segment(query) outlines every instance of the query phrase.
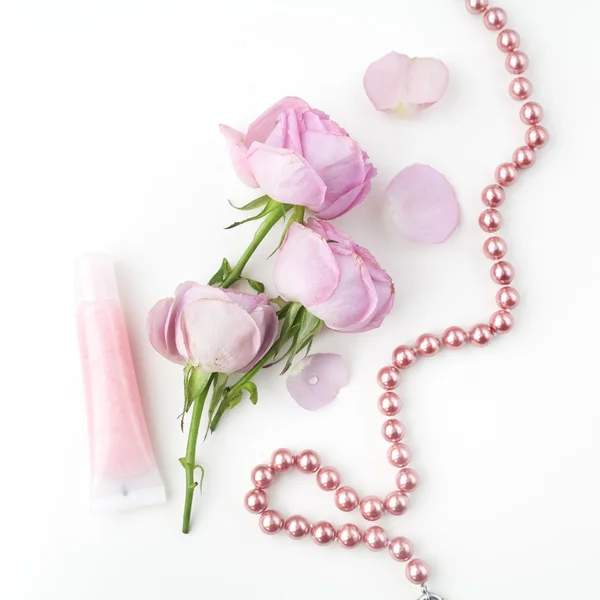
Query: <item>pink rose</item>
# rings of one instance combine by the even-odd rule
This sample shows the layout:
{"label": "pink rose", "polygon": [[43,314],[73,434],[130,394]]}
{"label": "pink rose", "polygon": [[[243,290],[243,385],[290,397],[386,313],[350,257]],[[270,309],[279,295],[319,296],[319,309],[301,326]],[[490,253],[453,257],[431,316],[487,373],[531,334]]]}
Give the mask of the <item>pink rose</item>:
{"label": "pink rose", "polygon": [[285,300],[299,302],[311,313],[323,321],[331,329],[343,332],[355,332],[366,331],[379,327],[392,308],[394,300],[394,287],[391,279],[367,250],[354,243],[352,239],[329,224],[315,219],[310,219],[305,226],[298,223],[293,223],[278,253],[274,274],[274,283],[279,293]]}
{"label": "pink rose", "polygon": [[227,139],[229,152],[235,171],[243,182],[252,187],[261,187],[265,193],[278,202],[304,206],[323,219],[332,219],[345,213],[362,202],[370,190],[370,179],[376,175],[376,170],[358,144],[336,123],[323,112],[313,109],[305,102],[298,98],[289,97],[283,99],[270,108],[251,124],[246,135],[222,124],[220,129]]}
{"label": "pink rose", "polygon": [[228,289],[216,288],[192,282],[184,282],[176,289],[174,297],[161,300],[149,311],[147,322],[149,339],[155,350],[168,359],[179,364],[188,364],[207,372],[233,373],[251,368],[270,348],[278,335],[278,321],[276,312],[265,294],[250,294]]}

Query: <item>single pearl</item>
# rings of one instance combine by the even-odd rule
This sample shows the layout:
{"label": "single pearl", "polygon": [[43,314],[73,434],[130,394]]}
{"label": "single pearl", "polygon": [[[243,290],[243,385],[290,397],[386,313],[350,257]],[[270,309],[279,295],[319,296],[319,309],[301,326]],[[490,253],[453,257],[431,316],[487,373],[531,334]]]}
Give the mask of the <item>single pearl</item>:
{"label": "single pearl", "polygon": [[375,496],[366,496],[360,503],[360,513],[363,518],[368,521],[375,521],[381,518],[385,510],[384,502]]}
{"label": "single pearl", "polygon": [[497,41],[497,45],[500,50],[506,53],[510,53],[516,50],[520,45],[520,35],[515,30],[511,29],[505,29],[498,34]]}
{"label": "single pearl", "polygon": [[355,548],[362,540],[362,535],[358,527],[353,524],[344,524],[339,529],[337,533],[337,539],[339,543],[343,548],[350,549]]}
{"label": "single pearl", "polygon": [[393,392],[386,392],[380,396],[378,400],[378,408],[381,413],[386,416],[391,417],[397,414],[400,410],[402,406],[401,400],[398,395]]}
{"label": "single pearl", "polygon": [[487,28],[491,30],[500,30],[504,28],[507,22],[507,15],[505,11],[501,8],[496,7],[492,7],[487,9],[484,15],[484,23]]}
{"label": "single pearl", "polygon": [[405,429],[403,424],[399,420],[391,418],[385,421],[382,427],[382,436],[387,442],[394,443],[401,441],[405,433]]}
{"label": "single pearl", "polygon": [[315,543],[319,545],[327,545],[334,541],[336,536],[336,532],[332,524],[326,521],[322,521],[313,525],[311,529],[311,535]]}
{"label": "single pearl", "polygon": [[289,537],[293,539],[301,539],[305,537],[310,531],[310,525],[307,519],[300,515],[295,515],[288,518],[285,522],[284,528]]}
{"label": "single pearl", "polygon": [[511,283],[515,275],[513,266],[509,263],[505,261],[499,261],[492,266],[491,271],[491,276],[494,282],[501,285],[507,285]]}
{"label": "single pearl", "polygon": [[283,529],[284,525],[284,521],[281,515],[277,511],[271,510],[263,512],[259,518],[259,526],[263,532],[269,535],[273,535],[279,533]]}
{"label": "single pearl", "polygon": [[389,543],[389,539],[387,534],[384,529],[378,526],[374,526],[365,530],[363,540],[366,547],[371,551],[376,552],[385,549]]}
{"label": "single pearl", "polygon": [[496,208],[500,206],[504,203],[505,199],[505,194],[504,190],[499,184],[493,184],[486,187],[482,192],[481,198],[483,203],[487,206],[491,208]]}
{"label": "single pearl", "polygon": [[409,468],[403,468],[397,473],[396,478],[396,484],[399,490],[406,493],[409,493],[415,490],[418,484],[418,474],[413,469]]}
{"label": "single pearl", "polygon": [[462,328],[455,326],[451,326],[445,330],[442,336],[442,341],[445,347],[449,349],[458,349],[464,346],[468,339],[466,332]]}
{"label": "single pearl", "polygon": [[521,75],[528,69],[529,65],[529,57],[524,52],[517,50],[507,55],[505,62],[505,67],[510,74],[517,75]]}
{"label": "single pearl", "polygon": [[511,313],[503,310],[494,313],[491,317],[490,322],[490,326],[493,331],[499,334],[506,333],[512,330],[514,323],[514,318]]}
{"label": "single pearl", "polygon": [[289,470],[294,467],[295,461],[295,455],[288,449],[282,448],[275,451],[272,456],[271,460],[271,464],[273,469],[278,472],[285,472]]}
{"label": "single pearl", "polygon": [[399,491],[393,491],[386,497],[385,501],[385,505],[386,509],[391,515],[396,516],[402,515],[408,509],[410,501],[409,497],[406,493]]}
{"label": "single pearl", "polygon": [[528,169],[534,166],[536,159],[536,154],[534,150],[528,146],[523,146],[516,149],[513,155],[513,161],[518,170],[523,170]]}
{"label": "single pearl", "polygon": [[544,113],[543,108],[539,103],[535,102],[526,102],[522,107],[520,111],[520,117],[522,122],[527,125],[534,125],[538,124],[542,121]]}
{"label": "single pearl", "polygon": [[488,8],[489,4],[489,0],[465,0],[466,7],[467,11],[473,14],[480,14],[484,12]]}
{"label": "single pearl", "polygon": [[533,90],[533,86],[530,80],[524,77],[516,77],[509,85],[509,92],[512,98],[519,101],[524,101],[531,97]]}
{"label": "single pearl", "polygon": [[337,508],[344,512],[351,512],[359,505],[359,498],[357,492],[352,488],[345,486],[337,489],[334,496],[334,500]]}
{"label": "single pearl", "polygon": [[491,208],[483,211],[479,218],[479,223],[480,227],[484,232],[491,233],[495,233],[502,227],[503,221],[501,214],[498,210]]}
{"label": "single pearl", "polygon": [[426,583],[429,577],[429,566],[423,560],[419,559],[413,559],[407,564],[406,571],[406,576],[409,581],[414,584],[420,585]]}
{"label": "single pearl", "polygon": [[338,470],[332,467],[322,467],[317,474],[317,484],[322,490],[327,491],[335,491],[340,485],[341,478],[340,474]]}
{"label": "single pearl", "polygon": [[400,562],[404,562],[408,560],[412,557],[413,551],[413,546],[409,539],[405,537],[397,537],[392,539],[389,546],[389,552],[393,559]]}
{"label": "single pearl", "polygon": [[497,293],[496,297],[496,301],[498,305],[501,309],[513,309],[517,307],[520,301],[520,297],[519,293],[515,288],[508,286],[500,288]]}
{"label": "single pearl", "polygon": [[483,249],[485,256],[493,260],[498,260],[502,258],[506,255],[507,251],[507,245],[504,239],[498,236],[494,236],[489,238],[484,242]]}
{"label": "single pearl", "polygon": [[272,484],[274,480],[275,476],[275,471],[268,465],[259,465],[252,471],[251,478],[252,482],[256,488],[263,489],[269,488]]}
{"label": "single pearl", "polygon": [[256,514],[261,514],[267,509],[268,505],[268,496],[266,492],[260,489],[254,489],[247,493],[244,501],[246,509],[250,512]]}
{"label": "single pearl", "polygon": [[435,335],[431,334],[423,334],[417,339],[416,346],[417,351],[420,356],[429,357],[435,355],[440,349],[441,344],[439,339]]}
{"label": "single pearl", "polygon": [[531,148],[536,149],[534,150],[540,149],[546,146],[549,140],[549,134],[547,130],[540,125],[535,125],[527,130],[525,137],[526,144]]}
{"label": "single pearl", "polygon": [[496,168],[495,175],[496,181],[501,185],[507,187],[515,183],[518,176],[518,172],[514,164],[510,163],[503,163]]}
{"label": "single pearl", "polygon": [[493,336],[492,331],[488,325],[484,324],[477,324],[471,329],[469,333],[469,337],[471,344],[478,346],[484,346],[488,344],[491,340]]}
{"label": "single pearl", "polygon": [[397,368],[393,366],[386,366],[381,369],[378,374],[377,379],[379,384],[383,389],[388,390],[392,390],[399,386],[400,378],[400,374]]}
{"label": "single pearl", "polygon": [[412,366],[416,360],[416,353],[412,348],[408,346],[403,345],[396,348],[393,352],[392,357],[392,361],[395,367],[400,369],[404,369],[408,368]]}
{"label": "single pearl", "polygon": [[311,474],[315,473],[319,470],[320,466],[320,458],[318,454],[312,450],[303,450],[297,455],[296,460],[296,465],[297,469],[303,473],[307,474]]}
{"label": "single pearl", "polygon": [[400,468],[407,466],[412,458],[412,454],[409,447],[405,444],[399,443],[394,443],[388,448],[387,454],[388,462],[393,466]]}

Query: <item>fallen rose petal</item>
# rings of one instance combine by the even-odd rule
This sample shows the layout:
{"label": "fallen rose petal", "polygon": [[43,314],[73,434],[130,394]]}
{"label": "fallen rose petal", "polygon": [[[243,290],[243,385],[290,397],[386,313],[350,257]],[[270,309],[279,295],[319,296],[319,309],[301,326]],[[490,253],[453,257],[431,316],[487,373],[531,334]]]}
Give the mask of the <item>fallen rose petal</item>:
{"label": "fallen rose petal", "polygon": [[341,389],[347,385],[349,378],[349,371],[341,355],[321,353],[307,356],[292,367],[286,381],[286,386],[293,399],[304,409],[312,411],[317,410],[325,406],[335,399]]}
{"label": "fallen rose petal", "polygon": [[396,175],[387,187],[386,194],[395,223],[402,235],[413,241],[432,244],[438,244],[447,240],[460,224],[460,210],[455,191],[443,175],[428,165],[415,164],[406,168]]}
{"label": "fallen rose petal", "polygon": [[395,52],[391,52],[373,63],[366,70],[363,81],[364,87],[368,97],[377,109],[386,112],[395,112],[399,114],[408,114],[425,109],[438,102],[443,96],[448,86],[449,76],[448,70],[445,64],[437,59],[429,58],[414,58]]}

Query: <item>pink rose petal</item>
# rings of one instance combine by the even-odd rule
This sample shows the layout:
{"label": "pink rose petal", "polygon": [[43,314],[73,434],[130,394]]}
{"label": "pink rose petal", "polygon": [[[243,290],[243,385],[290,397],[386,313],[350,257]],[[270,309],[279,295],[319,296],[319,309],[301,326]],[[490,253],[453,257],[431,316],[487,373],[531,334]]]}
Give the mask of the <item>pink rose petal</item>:
{"label": "pink rose petal", "polygon": [[317,410],[325,406],[335,399],[341,389],[347,385],[349,378],[348,369],[342,357],[336,354],[314,354],[304,358],[292,367],[286,381],[286,386],[290,394],[301,408],[312,411]]}
{"label": "pink rose petal", "polygon": [[226,125],[221,124],[219,129],[226,139],[227,149],[229,156],[235,172],[242,182],[248,186],[254,188],[259,187],[253,175],[251,167],[247,157],[248,149],[245,143],[244,134]]}
{"label": "pink rose petal", "polygon": [[246,138],[246,145],[249,146],[255,141],[264,142],[275,127],[278,119],[281,113],[290,110],[297,110],[302,112],[310,109],[310,105],[300,98],[296,97],[285,97],[270,107],[263,113],[249,126]]}
{"label": "pink rose petal", "polygon": [[443,175],[428,165],[415,164],[404,169],[393,178],[387,188],[386,193],[394,221],[402,235],[413,241],[432,244],[444,243],[460,224],[460,210],[455,191]]}

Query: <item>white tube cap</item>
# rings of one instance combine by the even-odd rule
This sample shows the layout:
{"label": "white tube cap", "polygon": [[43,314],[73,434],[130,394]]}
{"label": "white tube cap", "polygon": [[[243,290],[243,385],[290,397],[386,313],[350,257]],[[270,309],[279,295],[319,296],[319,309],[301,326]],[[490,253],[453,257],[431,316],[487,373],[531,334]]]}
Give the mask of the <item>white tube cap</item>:
{"label": "white tube cap", "polygon": [[80,255],[76,260],[74,265],[75,299],[76,303],[87,302],[97,300],[118,300],[119,298],[113,260],[109,254],[97,252]]}

